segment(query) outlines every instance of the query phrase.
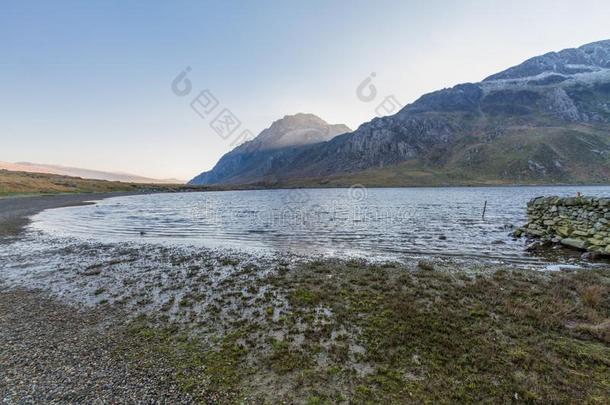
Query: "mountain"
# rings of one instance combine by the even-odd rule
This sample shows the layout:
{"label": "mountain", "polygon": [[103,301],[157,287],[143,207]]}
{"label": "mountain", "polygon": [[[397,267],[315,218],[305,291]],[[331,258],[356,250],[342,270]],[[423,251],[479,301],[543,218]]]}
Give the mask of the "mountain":
{"label": "mountain", "polygon": [[126,182],[148,184],[182,184],[184,181],[173,179],[155,179],[124,173],[118,173],[98,171],[78,168],[60,166],[58,165],[40,164],[25,162],[12,163],[0,162],[0,169],[12,171],[53,174],[65,176],[78,177],[89,179]]}
{"label": "mountain", "polygon": [[340,134],[351,132],[350,128],[342,124],[332,125],[312,114],[305,114],[299,113],[276,121],[268,128],[262,131],[256,138],[237,147],[222,157],[211,171],[203,173],[192,180],[189,184],[245,184],[263,181],[273,183],[279,179],[280,175],[275,173],[277,168],[286,166],[305,150],[312,145],[328,141]]}
{"label": "mountain", "polygon": [[[246,177],[218,177],[220,166],[192,181],[197,184],[244,183],[273,186],[349,185],[357,183],[374,186],[441,185],[539,183],[608,183],[610,179],[610,39],[533,58],[479,82],[462,84],[425,95],[392,116],[376,118],[353,131],[324,141],[293,148],[280,159],[250,161],[249,149],[241,149],[239,158],[232,161],[231,171],[239,173],[241,162],[249,161]],[[220,163],[233,154],[234,150],[221,159]],[[273,151],[278,154],[285,149],[281,148]]]}

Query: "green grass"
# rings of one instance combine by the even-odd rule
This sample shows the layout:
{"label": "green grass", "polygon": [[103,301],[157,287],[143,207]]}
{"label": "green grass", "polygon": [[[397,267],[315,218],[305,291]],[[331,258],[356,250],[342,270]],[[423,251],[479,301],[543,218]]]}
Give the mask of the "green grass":
{"label": "green grass", "polygon": [[473,268],[468,272],[439,264],[427,269],[407,268],[391,264],[379,266],[357,262],[322,261],[303,265],[292,271],[279,271],[254,285],[267,290],[264,296],[252,301],[242,297],[242,310],[256,310],[261,316],[241,319],[237,314],[218,318],[203,335],[184,326],[162,325],[152,319],[140,319],[132,325],[124,351],[141,365],[155,366],[159,361],[174,371],[183,388],[203,402],[234,403],[426,403],[510,402],[515,400],[544,403],[605,403],[610,391],[610,269],[551,273],[509,269],[492,272]]}

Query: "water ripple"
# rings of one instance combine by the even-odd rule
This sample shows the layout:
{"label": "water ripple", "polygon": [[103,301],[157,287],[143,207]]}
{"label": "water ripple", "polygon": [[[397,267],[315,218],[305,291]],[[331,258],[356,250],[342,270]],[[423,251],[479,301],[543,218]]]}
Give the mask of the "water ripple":
{"label": "water ripple", "polygon": [[[292,190],[235,191],[177,194],[160,194],[111,198],[90,206],[70,207],[45,211],[34,217],[33,227],[52,234],[106,242],[137,241],[249,249],[267,249],[275,251],[296,250],[313,254],[322,253],[353,252],[371,257],[376,256],[424,255],[463,256],[520,262],[534,262],[538,259],[525,253],[523,242],[509,237],[511,226],[526,222],[526,202],[539,195],[575,195],[578,190],[586,195],[610,196],[610,187],[500,187],[495,188],[433,188],[369,189],[364,200],[353,200],[345,189],[320,189],[298,190],[299,199],[291,198]],[[482,208],[487,200],[486,216],[482,219]]]}

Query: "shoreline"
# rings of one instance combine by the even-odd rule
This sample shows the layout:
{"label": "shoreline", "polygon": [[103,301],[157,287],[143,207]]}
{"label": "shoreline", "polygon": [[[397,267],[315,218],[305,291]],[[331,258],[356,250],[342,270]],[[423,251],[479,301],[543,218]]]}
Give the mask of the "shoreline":
{"label": "shoreline", "polygon": [[[72,206],[85,205],[88,200],[97,201],[108,198],[125,196],[189,192],[213,192],[236,191],[285,190],[322,190],[335,188],[342,189],[348,189],[355,186],[325,186],[321,185],[285,187],[279,186],[260,187],[247,185],[239,186],[191,186],[187,184],[183,190],[153,191],[128,191],[81,193],[28,194],[20,194],[0,196],[0,226],[7,225],[10,220],[22,220],[26,217],[34,215],[46,209],[59,208]],[[482,188],[555,187],[610,187],[610,183],[602,184],[597,183],[591,184],[554,184],[487,184],[465,185],[420,185],[398,186],[367,186],[357,185],[365,188],[380,189],[423,189],[428,188],[432,189],[445,188]],[[24,207],[17,207],[19,202],[26,202]]]}
{"label": "shoreline", "polygon": [[346,185],[335,184],[325,185],[321,184],[303,185],[296,184],[292,186],[283,184],[273,185],[246,184],[238,185],[191,185],[187,183],[186,186],[195,187],[210,187],[209,191],[238,191],[261,190],[282,190],[305,189],[327,189],[331,188],[348,189],[354,186],[361,186],[367,188],[443,188],[489,188],[500,187],[504,188],[519,187],[609,187],[610,183],[484,183],[462,184],[455,184],[419,185],[415,184],[411,185],[368,185],[353,182],[354,184],[347,183]]}
{"label": "shoreline", "polygon": [[508,265],[462,264],[449,260],[429,260],[402,264],[333,259],[298,261],[282,255],[263,259],[217,251],[114,244],[76,243],[62,247],[51,243],[48,251],[12,248],[7,256],[14,265],[0,280],[0,344],[0,366],[6,373],[0,377],[0,400],[87,401],[99,397],[121,403],[136,395],[156,401],[169,397],[175,402],[232,403],[364,403],[368,402],[417,403],[450,399],[454,402],[533,400],[548,402],[599,402],[607,388],[607,368],[610,364],[610,268],[541,272]]}
{"label": "shoreline", "polygon": [[108,193],[77,193],[73,194],[25,195],[0,198],[0,237],[16,237],[22,234],[23,230],[30,222],[30,217],[48,209],[87,205],[94,204],[94,201],[99,201],[109,198],[126,196],[154,194],[164,192],[112,192]]}
{"label": "shoreline", "polygon": [[135,397],[148,402],[199,403],[393,403],[510,401],[602,403],[608,387],[606,370],[610,367],[610,266],[538,272],[513,265],[432,257],[398,262],[373,262],[363,259],[304,258],[286,253],[258,256],[225,250],[145,244],[62,241],[21,232],[33,214],[45,209],[85,204],[91,200],[146,193],[100,193],[71,195],[0,199],[0,228],[12,237],[0,243],[0,370],[0,402],[131,402]]}
{"label": "shoreline", "polygon": [[[223,190],[207,189],[205,190],[168,191],[139,191],[96,193],[80,193],[0,197],[0,244],[19,240],[34,215],[49,209],[93,205],[102,200],[118,197],[158,194],[172,194],[186,192],[243,191],[250,190]],[[449,254],[417,252],[404,253],[404,258],[408,261],[420,257],[424,257],[440,259],[459,259],[472,264],[478,262],[490,264],[497,260],[508,265],[551,265],[556,264],[560,267],[562,261],[566,261],[565,265],[581,264],[588,264],[592,261],[577,259],[581,255],[576,255],[574,250],[565,248],[561,250],[548,249],[543,247],[537,247],[535,256],[542,261],[538,262],[519,258],[512,259],[504,257],[474,256],[464,255],[459,253]],[[325,257],[346,260],[350,257],[340,255]],[[231,248],[214,248],[206,247],[206,249],[223,249],[230,254],[235,250]],[[374,263],[385,260],[399,260],[389,256],[384,259],[374,259]],[[292,190],[290,189],[267,189],[271,190]],[[604,262],[599,259],[592,262]],[[361,256],[353,256],[357,258]]]}
{"label": "shoreline", "polygon": [[356,183],[349,185],[335,185],[325,186],[321,185],[303,186],[295,186],[291,187],[285,186],[270,186],[266,187],[248,186],[222,187],[224,186],[200,186],[202,187],[211,187],[203,191],[223,192],[228,191],[251,191],[274,190],[315,190],[338,189],[349,189],[355,187],[369,189],[449,189],[458,188],[456,189],[494,188],[517,188],[522,187],[526,188],[545,187],[610,187],[610,183],[576,184],[488,184],[466,185],[415,185],[401,186],[365,185]]}

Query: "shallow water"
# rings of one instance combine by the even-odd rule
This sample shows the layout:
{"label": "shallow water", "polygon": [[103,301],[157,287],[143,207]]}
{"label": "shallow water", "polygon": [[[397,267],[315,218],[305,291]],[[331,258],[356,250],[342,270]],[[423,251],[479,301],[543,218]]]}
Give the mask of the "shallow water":
{"label": "shallow water", "polygon": [[[47,210],[34,217],[32,227],[54,235],[104,242],[136,241],[209,247],[281,252],[288,251],[309,255],[363,256],[370,258],[394,258],[429,255],[471,257],[524,263],[541,261],[524,251],[524,240],[513,240],[509,235],[512,226],[526,223],[526,203],[533,197],[544,195],[573,196],[578,190],[585,195],[610,196],[610,187],[574,187],[425,188],[257,190],[172,194],[158,194],[111,198],[93,205]],[[486,214],[481,217],[487,200]]]}

